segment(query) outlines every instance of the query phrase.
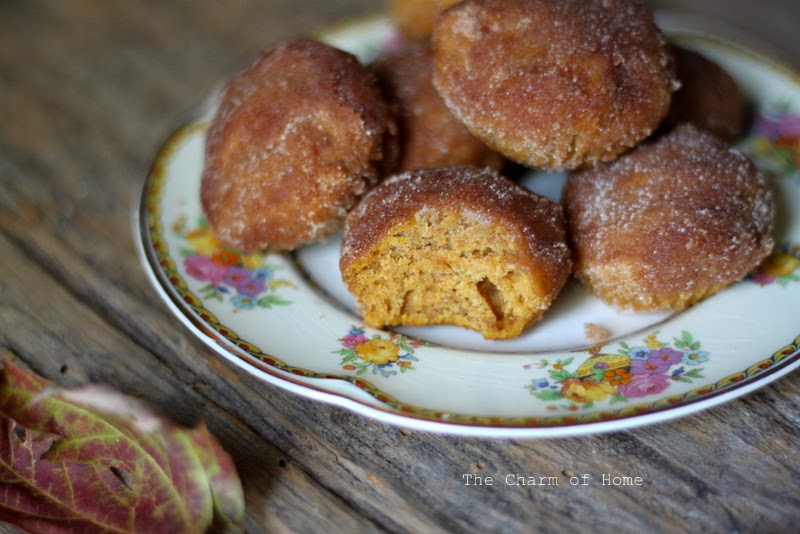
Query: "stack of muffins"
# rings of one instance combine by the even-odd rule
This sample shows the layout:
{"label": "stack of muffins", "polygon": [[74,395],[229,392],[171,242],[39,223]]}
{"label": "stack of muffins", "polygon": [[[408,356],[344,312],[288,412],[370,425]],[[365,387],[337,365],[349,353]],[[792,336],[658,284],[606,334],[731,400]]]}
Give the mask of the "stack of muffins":
{"label": "stack of muffins", "polygon": [[[651,13],[636,0],[418,0],[392,3],[392,18],[405,41],[366,66],[350,55],[313,40],[292,41],[267,53],[228,83],[209,130],[201,192],[202,205],[212,227],[230,245],[246,249],[291,250],[327,237],[345,227],[340,264],[343,281],[357,298],[365,323],[371,326],[450,324],[475,330],[489,340],[517,337],[544,314],[573,272],[599,298],[622,309],[636,311],[679,311],[742,278],[771,252],[775,208],[772,193],[754,165],[730,144],[744,129],[742,98],[732,77],[707,59],[669,44],[655,24]],[[570,172],[561,204],[544,198],[503,175],[508,165]]]}

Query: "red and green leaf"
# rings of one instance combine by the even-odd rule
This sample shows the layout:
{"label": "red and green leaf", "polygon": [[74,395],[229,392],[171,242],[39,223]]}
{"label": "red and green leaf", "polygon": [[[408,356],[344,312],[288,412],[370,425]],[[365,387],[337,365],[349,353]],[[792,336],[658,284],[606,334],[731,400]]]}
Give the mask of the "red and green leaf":
{"label": "red and green leaf", "polygon": [[3,364],[0,372],[0,519],[36,532],[203,532],[213,525],[229,530],[240,530],[244,514],[242,489],[231,459],[204,426],[193,429],[182,428],[160,417],[141,401],[99,386],[89,386],[74,390],[59,390],[46,380],[13,364]]}

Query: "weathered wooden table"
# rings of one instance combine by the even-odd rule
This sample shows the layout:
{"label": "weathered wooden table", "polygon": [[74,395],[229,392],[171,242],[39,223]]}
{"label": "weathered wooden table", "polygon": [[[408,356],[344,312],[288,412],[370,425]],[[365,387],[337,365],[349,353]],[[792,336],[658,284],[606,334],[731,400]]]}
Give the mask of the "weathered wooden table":
{"label": "weathered wooden table", "polygon": [[[235,460],[245,487],[248,532],[354,532],[358,531],[435,532],[623,531],[795,532],[800,516],[800,373],[794,373],[744,398],[674,422],[606,435],[546,440],[508,440],[453,437],[394,428],[339,408],[308,400],[262,382],[228,364],[200,343],[170,314],[152,288],[136,255],[131,218],[150,160],[161,141],[210,90],[265,48],[292,36],[309,33],[335,21],[381,10],[383,6],[366,0],[276,0],[196,1],[6,0],[0,4],[0,359],[19,363],[65,386],[97,381],[148,400],[178,422],[190,424],[202,418]],[[651,2],[713,16],[753,33],[783,52],[783,58],[800,69],[800,4],[793,0],[685,1]],[[566,476],[628,473],[643,477],[643,487],[464,485],[465,472],[494,477],[512,473]]]}

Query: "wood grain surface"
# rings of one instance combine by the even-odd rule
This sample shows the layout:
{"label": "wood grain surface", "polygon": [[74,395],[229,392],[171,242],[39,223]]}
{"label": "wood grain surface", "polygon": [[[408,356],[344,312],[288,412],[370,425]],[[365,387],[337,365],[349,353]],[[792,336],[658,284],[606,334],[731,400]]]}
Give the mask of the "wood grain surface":
{"label": "wood grain surface", "polygon": [[[255,379],[219,358],[197,341],[160,301],[140,265],[134,244],[132,216],[150,160],[161,141],[216,85],[263,50],[286,38],[307,34],[336,21],[383,10],[382,4],[365,0],[162,1],[46,0],[5,0],[0,3],[0,359],[17,362],[65,386],[99,382],[143,398],[182,424],[204,420],[235,460],[246,490],[247,532],[557,532],[561,531],[674,532],[796,532],[800,511],[800,373],[794,373],[746,397],[677,421],[608,435],[546,440],[495,440],[435,435],[388,426],[342,409],[305,399]],[[657,7],[674,6],[717,18],[758,36],[800,68],[800,5],[795,1],[691,1],[651,1]],[[559,486],[464,485],[464,473],[499,479],[511,474],[559,477]],[[642,477],[642,487],[602,486],[604,473]],[[592,475],[590,486],[569,486],[569,476]]]}

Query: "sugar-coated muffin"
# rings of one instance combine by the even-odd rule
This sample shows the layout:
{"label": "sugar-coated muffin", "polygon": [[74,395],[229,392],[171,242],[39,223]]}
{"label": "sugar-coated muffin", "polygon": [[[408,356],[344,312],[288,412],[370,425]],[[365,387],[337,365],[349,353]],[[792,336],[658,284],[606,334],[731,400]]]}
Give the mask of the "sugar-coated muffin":
{"label": "sugar-coated muffin", "polygon": [[302,39],[284,44],[265,54],[229,82],[223,92],[208,132],[201,188],[202,206],[211,226],[223,241],[240,249],[287,250],[324,238],[341,228],[346,214],[366,191],[375,185],[396,155],[396,128],[374,76],[351,55],[311,39]]}
{"label": "sugar-coated muffin", "polygon": [[390,17],[395,28],[406,38],[412,40],[423,40],[431,36],[437,16],[442,11],[460,0],[391,0],[389,8]]}
{"label": "sugar-coated muffin", "polygon": [[466,0],[445,10],[439,17],[433,33],[434,61],[434,84],[450,110],[478,137],[503,155],[526,166],[554,170],[574,169],[613,159],[650,135],[665,118],[676,84],[668,43],[653,21],[651,12],[636,0]]}
{"label": "sugar-coated muffin", "polygon": [[564,196],[568,230],[574,255],[576,274],[590,290],[603,300],[621,308],[636,311],[679,311],[741,279],[772,251],[775,206],[772,192],[758,170],[746,156],[710,134],[685,123],[663,137],[641,146],[612,163],[573,173],[568,180]]}
{"label": "sugar-coated muffin", "polygon": [[382,55],[370,65],[380,81],[388,100],[396,110],[399,130],[400,150],[399,163],[395,173],[422,168],[467,165],[501,167],[503,158],[472,135],[466,127],[452,115],[445,105],[432,83],[432,56],[429,42],[418,41]]}
{"label": "sugar-coated muffin", "polygon": [[694,51],[673,45],[673,55],[675,59],[676,71],[681,87],[673,96],[671,106],[666,123],[673,126],[685,122],[690,122],[696,126],[712,133],[727,141],[732,141],[741,136],[745,128],[745,102],[736,82],[719,64]]}
{"label": "sugar-coated muffin", "polygon": [[391,177],[369,193],[347,218],[340,262],[341,273],[348,288],[357,297],[365,323],[375,328],[398,325],[415,326],[441,324],[457,325],[480,332],[486,339],[509,339],[520,335],[527,326],[539,319],[561,289],[571,272],[570,253],[567,246],[561,206],[522,187],[488,168],[451,167],[412,171]]}

